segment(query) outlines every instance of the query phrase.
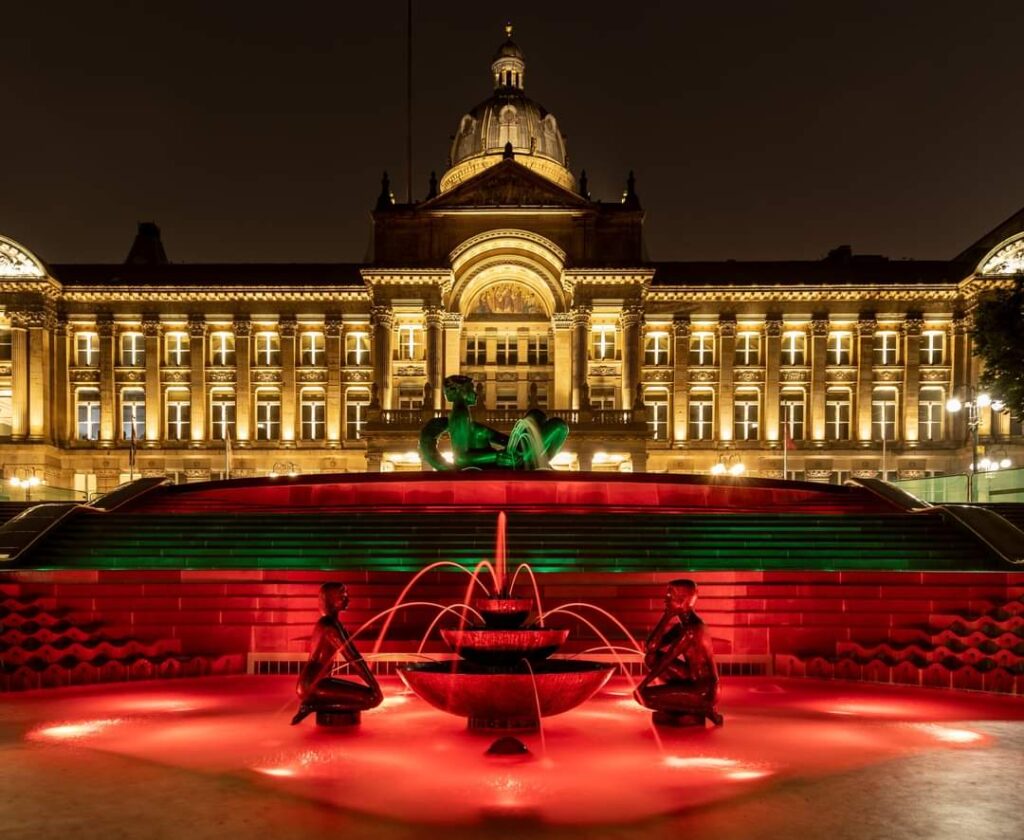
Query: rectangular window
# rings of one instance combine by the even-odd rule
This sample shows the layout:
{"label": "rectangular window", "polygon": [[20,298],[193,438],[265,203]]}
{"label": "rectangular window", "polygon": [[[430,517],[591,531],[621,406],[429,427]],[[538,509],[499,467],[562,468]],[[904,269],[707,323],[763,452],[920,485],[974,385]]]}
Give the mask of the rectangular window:
{"label": "rectangular window", "polygon": [[399,387],[398,398],[398,406],[400,409],[413,410],[418,410],[422,408],[423,404],[423,388],[413,383],[404,383]]}
{"label": "rectangular window", "polygon": [[397,358],[401,360],[419,360],[423,358],[423,331],[420,324],[403,324],[398,326],[398,345],[396,349]]}
{"label": "rectangular window", "polygon": [[918,435],[920,441],[937,441],[942,439],[942,421],[944,408],[943,389],[934,387],[924,387],[919,390],[918,419]]}
{"label": "rectangular window", "polygon": [[496,362],[500,365],[513,365],[518,364],[518,337],[513,334],[498,337],[497,341]]}
{"label": "rectangular window", "polygon": [[781,361],[782,365],[791,366],[801,366],[805,365],[805,353],[806,337],[804,333],[798,332],[787,332],[782,337]]}
{"label": "rectangular window", "polygon": [[709,393],[698,393],[691,396],[688,408],[688,438],[692,440],[711,440],[714,435],[713,423],[714,415],[713,395]]}
{"label": "rectangular window", "polygon": [[647,424],[652,440],[666,440],[668,436],[668,395],[666,391],[660,390],[645,390],[644,395],[644,403],[647,413]]}
{"label": "rectangular window", "polygon": [[518,394],[516,389],[510,388],[498,388],[496,395],[496,406],[499,411],[510,412],[516,411],[518,407]]}
{"label": "rectangular window", "polygon": [[849,392],[844,390],[828,390],[826,394],[826,439],[836,441],[844,441],[850,438],[851,401]]}
{"label": "rectangular window", "polygon": [[528,364],[533,365],[545,365],[549,364],[549,347],[548,336],[544,335],[530,335],[528,339]]}
{"label": "rectangular window", "polygon": [[235,364],[235,337],[233,333],[227,332],[216,332],[211,334],[211,364],[215,366],[231,366]]}
{"label": "rectangular window", "polygon": [[224,440],[228,438],[235,439],[235,400],[234,393],[229,391],[217,391],[212,394],[211,401],[211,421],[210,426],[211,440]]}
{"label": "rectangular window", "polygon": [[756,366],[760,364],[760,334],[752,332],[741,332],[737,334],[735,354],[735,364],[739,366]]}
{"label": "rectangular window", "polygon": [[261,367],[273,367],[280,366],[281,361],[280,344],[280,339],[277,333],[269,332],[260,332],[255,335],[254,365]]}
{"label": "rectangular window", "polygon": [[803,440],[805,435],[805,401],[803,391],[783,391],[780,399],[781,419],[784,433],[783,437],[792,440]]}
{"label": "rectangular window", "polygon": [[355,333],[346,333],[345,339],[346,351],[346,365],[360,367],[370,365],[370,356],[369,337],[367,333]]}
{"label": "rectangular window", "polygon": [[76,352],[76,365],[80,367],[96,367],[99,362],[99,341],[97,333],[77,333],[75,342]]}
{"label": "rectangular window", "polygon": [[320,367],[325,364],[325,337],[323,333],[315,332],[303,332],[300,336],[300,362],[302,366]]}
{"label": "rectangular window", "polygon": [[897,347],[898,335],[894,332],[881,332],[874,335],[873,361],[874,365],[878,366],[895,365],[898,359]]}
{"label": "rectangular window", "polygon": [[651,366],[663,366],[669,364],[669,337],[668,333],[662,332],[648,332],[645,337],[644,364]]}
{"label": "rectangular window", "polygon": [[940,365],[944,364],[944,355],[945,337],[944,333],[937,331],[929,331],[922,334],[920,341],[919,363],[923,365]]}
{"label": "rectangular window", "polygon": [[486,346],[486,339],[481,336],[471,336],[466,338],[466,348],[465,363],[468,365],[482,365],[486,364],[487,357]]}
{"label": "rectangular window", "polygon": [[12,359],[12,341],[13,335],[11,329],[0,329],[0,362],[10,362]]}
{"label": "rectangular window", "polygon": [[12,390],[11,388],[0,389],[0,437],[10,437],[12,433],[13,413]]}
{"label": "rectangular window", "polygon": [[746,392],[738,392],[734,404],[734,439],[743,441],[758,440],[759,418],[759,401],[756,393]]}
{"label": "rectangular window", "polygon": [[361,434],[366,422],[366,414],[370,400],[369,392],[364,390],[349,390],[346,394],[346,438],[350,440],[357,440],[361,438]]}
{"label": "rectangular window", "polygon": [[323,391],[317,390],[307,390],[302,392],[300,413],[301,439],[306,440],[323,440],[325,436],[325,400]]}
{"label": "rectangular window", "polygon": [[171,441],[185,441],[190,439],[190,394],[188,390],[182,389],[172,389],[167,392],[166,407],[167,424],[166,433],[167,439]]}
{"label": "rectangular window", "polygon": [[542,409],[547,409],[548,405],[548,387],[542,385],[537,388],[535,398],[535,406]]}
{"label": "rectangular window", "polygon": [[593,410],[610,410],[615,408],[615,391],[614,387],[600,386],[598,387],[591,387],[589,390],[590,408]]}
{"label": "rectangular window", "polygon": [[145,365],[145,351],[144,336],[140,333],[123,333],[120,338],[120,346],[121,356],[120,361],[122,366],[137,367],[141,367]]}
{"label": "rectangular window", "polygon": [[875,388],[872,397],[872,439],[878,441],[884,440],[889,441],[896,439],[897,410],[897,401],[896,390],[892,388]]}
{"label": "rectangular window", "polygon": [[188,366],[190,363],[190,338],[188,334],[183,332],[170,332],[164,335],[166,364],[169,366]]}
{"label": "rectangular window", "polygon": [[592,328],[591,343],[591,360],[612,360],[616,358],[616,329],[614,325],[597,325]]}
{"label": "rectangular window", "polygon": [[99,439],[100,413],[100,394],[98,389],[79,389],[76,394],[77,425],[78,439],[94,441]]}
{"label": "rectangular window", "polygon": [[256,411],[256,440],[268,441],[280,439],[280,396],[277,391],[265,390],[257,391],[255,407]]}
{"label": "rectangular window", "polygon": [[136,441],[144,441],[145,433],[145,391],[140,388],[125,389],[122,393],[122,436],[124,440],[131,440],[133,426]]}
{"label": "rectangular window", "polygon": [[827,345],[827,364],[835,366],[848,366],[852,364],[852,334],[843,332],[832,332],[828,334]]}
{"label": "rectangular window", "polygon": [[692,366],[708,366],[714,364],[714,350],[715,338],[713,333],[693,333],[690,338],[689,351],[689,364]]}

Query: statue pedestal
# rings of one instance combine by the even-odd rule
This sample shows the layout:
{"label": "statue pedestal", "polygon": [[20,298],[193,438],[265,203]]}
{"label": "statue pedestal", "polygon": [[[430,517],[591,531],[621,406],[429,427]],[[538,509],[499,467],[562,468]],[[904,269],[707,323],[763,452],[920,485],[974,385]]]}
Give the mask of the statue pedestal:
{"label": "statue pedestal", "polygon": [[353,711],[345,710],[318,710],[316,713],[316,726],[333,727],[354,726],[359,724],[361,720],[361,713],[357,710]]}
{"label": "statue pedestal", "polygon": [[657,711],[652,714],[653,723],[657,726],[666,726],[679,728],[688,727],[704,727],[706,719],[705,715],[699,713],[679,712]]}

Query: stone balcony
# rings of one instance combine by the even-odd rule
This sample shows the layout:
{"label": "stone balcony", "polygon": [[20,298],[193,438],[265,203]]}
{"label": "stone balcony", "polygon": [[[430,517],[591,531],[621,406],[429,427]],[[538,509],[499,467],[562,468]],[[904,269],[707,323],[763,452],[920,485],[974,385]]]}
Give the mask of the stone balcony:
{"label": "stone balcony", "polygon": [[[547,409],[546,414],[550,417],[558,417],[566,421],[570,428],[570,440],[575,437],[624,439],[631,438],[646,439],[649,435],[646,409]],[[384,410],[371,408],[368,413],[367,422],[363,433],[364,437],[384,437],[393,438],[416,437],[424,424],[434,417],[446,416],[447,411],[427,409],[396,409]],[[473,410],[473,420],[507,433],[526,411],[520,410],[484,409]]]}

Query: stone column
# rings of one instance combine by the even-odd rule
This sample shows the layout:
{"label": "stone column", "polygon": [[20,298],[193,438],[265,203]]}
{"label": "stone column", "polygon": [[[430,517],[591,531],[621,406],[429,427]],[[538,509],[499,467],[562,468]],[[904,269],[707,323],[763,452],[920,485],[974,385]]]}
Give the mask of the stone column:
{"label": "stone column", "polygon": [[431,386],[433,398],[433,405],[424,405],[423,409],[436,409],[441,407],[442,389],[442,378],[444,348],[443,333],[443,315],[439,307],[428,305],[425,310],[426,344],[426,377]]}
{"label": "stone column", "polygon": [[39,442],[52,440],[50,433],[50,419],[52,412],[52,331],[54,323],[53,311],[39,310],[33,313],[32,321],[29,326],[29,440]]}
{"label": "stone column", "polygon": [[189,321],[191,378],[190,395],[191,438],[193,442],[201,442],[206,440],[206,390],[205,375],[207,350],[206,345],[206,327],[203,315],[191,315]]}
{"label": "stone column", "polygon": [[232,325],[235,341],[236,376],[235,381],[235,414],[236,420],[235,437],[241,446],[248,446],[253,439],[252,415],[253,409],[251,378],[251,321],[248,315],[236,315]]}
{"label": "stone column", "polygon": [[873,314],[862,316],[857,325],[858,342],[857,355],[857,388],[856,411],[857,421],[856,434],[859,441],[869,443],[872,439],[872,417],[873,365],[873,349],[874,336],[877,329],[877,321]]}
{"label": "stone column", "polygon": [[54,373],[52,425],[54,440],[59,445],[66,445],[70,439],[69,408],[69,332],[67,318],[61,315],[56,321],[54,344]]}
{"label": "stone column", "polygon": [[718,360],[719,372],[719,440],[730,441],[734,438],[734,420],[733,416],[734,394],[734,376],[736,321],[734,315],[726,314],[719,317],[719,356]]}
{"label": "stone column", "polygon": [[621,375],[622,403],[624,407],[631,407],[635,399],[637,385],[640,381],[641,337],[641,326],[643,319],[643,307],[639,304],[634,303],[624,306],[619,318],[622,335],[622,358]]}
{"label": "stone column", "polygon": [[[578,409],[588,408],[588,359],[591,321],[591,307],[587,305],[582,305],[575,308],[572,312],[572,379],[571,408]],[[623,403],[623,408],[630,408],[632,404],[632,399]]]}
{"label": "stone column", "polygon": [[773,314],[766,317],[765,324],[764,357],[765,375],[764,398],[764,439],[768,441],[780,441],[783,437],[780,433],[780,377],[781,343],[783,320],[779,314]]}
{"label": "stone column", "polygon": [[[969,351],[969,323],[963,312],[955,312],[951,326],[951,358],[952,392],[949,396],[957,396],[962,400],[966,400],[966,387],[970,381],[970,369],[971,361]],[[950,421],[947,425],[947,434],[949,439],[958,444],[965,440],[966,430],[966,409],[949,416]]]}
{"label": "stone column", "polygon": [[335,447],[339,445],[342,435],[342,395],[341,390],[344,341],[342,320],[340,314],[335,313],[326,315],[325,330],[327,377],[325,400],[326,439],[328,446]]}
{"label": "stone column", "polygon": [[158,446],[162,437],[162,400],[160,323],[158,314],[148,314],[143,316],[142,329],[144,337],[146,370],[145,389],[145,444],[150,447]]}
{"label": "stone column", "polygon": [[109,313],[97,317],[97,328],[99,344],[100,392],[100,446],[112,446],[117,437],[117,425],[116,421],[117,407],[115,384],[116,343],[117,337],[112,317]]}
{"label": "stone column", "polygon": [[904,430],[904,441],[919,441],[918,412],[919,404],[920,366],[920,337],[923,329],[924,321],[920,313],[907,313],[903,323],[904,343],[904,399],[903,408]]}
{"label": "stone column", "polygon": [[[442,381],[445,377],[459,374],[461,367],[461,325],[462,317],[459,313],[445,312],[442,315],[444,349],[443,358]],[[444,408],[443,389],[435,389],[435,408]]]}
{"label": "stone column", "polygon": [[824,441],[825,437],[826,370],[827,358],[827,339],[829,331],[829,320],[827,314],[814,315],[811,324],[811,373],[808,410],[810,415],[810,438],[815,441]]}
{"label": "stone column", "polygon": [[11,312],[12,328],[12,441],[25,440],[28,435],[29,423],[29,348],[27,314],[22,312]]}
{"label": "stone column", "polygon": [[281,355],[281,417],[280,438],[282,443],[292,445],[297,438],[296,419],[297,378],[296,371],[296,341],[297,323],[294,316],[279,318],[279,328]]}
{"label": "stone column", "polygon": [[373,339],[372,357],[374,380],[378,387],[378,393],[381,409],[391,409],[392,371],[392,333],[394,322],[394,313],[389,306],[376,305],[371,308],[370,322]]}
{"label": "stone column", "polygon": [[551,407],[562,409],[572,408],[572,315],[568,313],[555,313],[552,318],[552,333],[553,337],[552,358],[554,377],[554,393],[551,397]]}
{"label": "stone column", "polygon": [[687,438],[688,426],[688,408],[689,386],[688,373],[689,345],[691,330],[691,323],[688,315],[676,315],[673,320],[673,346],[672,350],[673,374],[672,397],[673,414],[672,441],[683,441]]}

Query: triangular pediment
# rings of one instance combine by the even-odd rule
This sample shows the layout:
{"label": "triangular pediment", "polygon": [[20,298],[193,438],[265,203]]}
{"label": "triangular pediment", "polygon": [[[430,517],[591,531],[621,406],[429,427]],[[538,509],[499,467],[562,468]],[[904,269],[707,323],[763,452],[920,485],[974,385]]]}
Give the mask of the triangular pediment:
{"label": "triangular pediment", "polygon": [[490,167],[459,185],[420,206],[424,209],[443,209],[489,207],[513,208],[518,207],[551,207],[582,208],[590,206],[590,202],[575,193],[556,184],[512,159],[506,159]]}

